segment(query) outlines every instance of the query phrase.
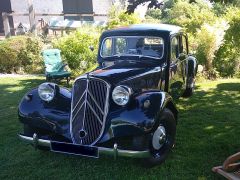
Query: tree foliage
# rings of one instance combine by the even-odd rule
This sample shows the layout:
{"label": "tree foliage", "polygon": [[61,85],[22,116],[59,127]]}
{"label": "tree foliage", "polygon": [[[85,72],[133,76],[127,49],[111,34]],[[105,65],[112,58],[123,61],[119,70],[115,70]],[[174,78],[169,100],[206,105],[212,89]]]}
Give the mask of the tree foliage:
{"label": "tree foliage", "polygon": [[217,52],[214,64],[215,65],[222,76],[231,76],[236,75],[240,78],[240,72],[239,74],[240,68],[240,30],[239,32],[240,26],[240,10],[238,9],[234,9],[236,10],[231,9],[230,14],[231,15],[228,14],[227,16],[229,20],[229,27],[226,31],[224,38],[224,42]]}
{"label": "tree foliage", "polygon": [[147,15],[157,19],[162,22],[169,24],[173,24],[181,26],[188,32],[190,49],[194,52],[197,57],[199,63],[204,66],[205,72],[204,74],[209,78],[214,78],[219,74],[222,76],[232,76],[237,75],[240,77],[240,33],[240,11],[237,5],[237,0],[228,1],[228,4],[224,1],[215,1],[211,5],[204,0],[166,0],[161,9],[161,14],[156,10],[152,9],[148,11]]}
{"label": "tree foliage", "polygon": [[235,3],[239,0],[209,0],[212,2],[225,4],[230,3]]}
{"label": "tree foliage", "polygon": [[227,28],[226,22],[224,21],[218,21],[213,25],[205,24],[201,26],[201,27],[197,32],[195,38],[196,44],[197,42],[196,54],[199,64],[201,64],[205,66],[206,76],[210,79],[214,79],[216,78],[218,74],[215,67],[213,64],[214,59],[216,56],[215,54],[218,50],[221,45],[222,45],[224,37],[224,32]]}
{"label": "tree foliage", "polygon": [[134,11],[139,5],[149,3],[148,6],[149,9],[153,8],[158,9],[162,7],[163,6],[163,2],[158,0],[128,0],[129,5],[128,5],[127,9],[127,13],[129,14],[134,13]]}
{"label": "tree foliage", "polygon": [[107,24],[106,29],[111,29],[122,26],[126,26],[132,24],[137,24],[141,22],[139,18],[136,14],[132,13],[133,14],[128,14],[124,11],[126,10],[119,9],[118,6],[113,6],[110,11],[108,16],[108,20]]}
{"label": "tree foliage", "polygon": [[172,7],[166,12],[165,13],[165,17],[163,17],[163,22],[177,25],[181,26],[191,33],[195,33],[197,29],[201,27],[204,23],[213,24],[215,21],[216,17],[209,6],[208,6],[201,1],[197,1],[194,3],[189,3],[188,1],[180,0],[178,2],[174,3],[173,7]]}
{"label": "tree foliage", "polygon": [[161,19],[162,11],[159,9],[149,9],[146,13],[145,17],[148,19],[149,18],[157,19]]}

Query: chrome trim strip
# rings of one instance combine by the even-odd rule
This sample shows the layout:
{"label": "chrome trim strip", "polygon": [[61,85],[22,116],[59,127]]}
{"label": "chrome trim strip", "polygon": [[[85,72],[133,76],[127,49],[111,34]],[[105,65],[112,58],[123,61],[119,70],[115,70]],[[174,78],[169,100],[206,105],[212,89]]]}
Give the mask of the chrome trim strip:
{"label": "chrome trim strip", "polygon": [[89,78],[97,79],[97,80],[105,82],[107,88],[106,97],[105,104],[104,115],[102,124],[103,124],[99,137],[90,145],[94,145],[102,136],[104,132],[105,128],[106,118],[108,114],[109,106],[109,97],[111,85],[109,83],[102,79],[93,77],[91,77]]}
{"label": "chrome trim strip", "polygon": [[[87,101],[88,93],[89,79],[89,74],[87,74],[87,80],[86,78],[87,83],[86,87],[86,91],[84,103],[84,111],[83,122],[82,129],[84,129],[85,122],[86,112]],[[81,145],[82,143],[82,138],[81,140]]]}
{"label": "chrome trim strip", "polygon": [[94,113],[95,117],[97,117],[98,120],[101,125],[102,125],[102,121],[101,120],[91,105],[88,101],[86,102],[93,113]]}
{"label": "chrome trim strip", "polygon": [[[71,112],[73,113],[81,100],[87,91],[85,90],[84,92],[77,103],[76,104],[76,105],[72,111]],[[81,106],[82,106],[82,105],[81,104]]]}
{"label": "chrome trim strip", "polygon": [[34,137],[30,137],[20,134],[18,134],[18,136],[20,139],[21,140],[29,144],[35,145],[33,144],[35,143],[39,146],[50,147],[50,141],[48,140],[39,139],[35,140],[37,139],[34,140]]}
{"label": "chrome trim strip", "polygon": [[[117,149],[117,148],[116,144],[115,147],[111,148],[99,147],[95,146],[98,148],[99,154],[100,155],[109,155],[125,157],[142,158],[146,158],[151,156],[150,152],[148,150],[142,151],[137,151],[127,150]],[[49,140],[38,139],[34,141],[33,137],[29,137],[21,134],[18,134],[19,139],[26,143],[34,145],[35,142],[38,146],[43,146],[51,148],[51,141]],[[65,153],[68,154],[73,154],[74,156],[74,153]],[[55,152],[59,152],[57,151],[52,151]],[[86,156],[89,157],[93,157],[91,156]],[[69,144],[71,143],[67,143],[65,144]],[[65,152],[61,152],[59,153],[63,153]],[[61,143],[63,143],[62,141]]]}
{"label": "chrome trim strip", "polygon": [[130,77],[120,82],[123,84],[123,83],[133,79],[135,79],[146,75],[156,73],[157,71],[160,72],[163,68],[160,66],[156,67],[155,67],[150,71],[140,74]]}
{"label": "chrome trim strip", "polygon": [[[76,117],[78,112],[82,109],[83,105],[85,105],[85,102],[83,102],[81,106],[79,108],[75,115],[72,119],[72,123],[74,121]],[[74,112],[73,110],[72,114]]]}
{"label": "chrome trim strip", "polygon": [[95,99],[92,94],[88,91],[89,94],[91,98],[94,102],[102,114],[103,116],[104,114],[104,112],[103,111]]}

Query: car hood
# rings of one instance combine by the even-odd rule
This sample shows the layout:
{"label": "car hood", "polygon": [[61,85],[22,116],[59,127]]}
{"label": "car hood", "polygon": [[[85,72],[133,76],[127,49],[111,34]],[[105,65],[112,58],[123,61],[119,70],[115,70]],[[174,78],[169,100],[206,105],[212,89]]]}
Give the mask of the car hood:
{"label": "car hood", "polygon": [[125,80],[129,78],[132,78],[145,73],[152,69],[153,68],[102,68],[104,69],[100,68],[102,69],[98,69],[88,74],[91,76],[99,78],[104,80],[111,84],[117,84],[120,82]]}

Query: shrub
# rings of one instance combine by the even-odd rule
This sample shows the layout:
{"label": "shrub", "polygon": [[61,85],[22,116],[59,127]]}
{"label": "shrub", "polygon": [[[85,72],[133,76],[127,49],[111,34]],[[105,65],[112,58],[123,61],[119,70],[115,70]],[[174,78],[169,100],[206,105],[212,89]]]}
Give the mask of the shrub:
{"label": "shrub", "polygon": [[3,73],[17,73],[21,72],[28,73],[37,73],[42,72],[43,68],[41,56],[40,54],[42,46],[42,42],[37,37],[27,36],[16,36],[5,40],[0,43],[0,72]]}
{"label": "shrub", "polygon": [[[68,35],[65,36],[58,39],[53,40],[53,47],[61,50],[61,54],[63,58],[68,64],[70,68],[73,72],[76,75],[84,72],[90,68],[90,69],[95,66],[97,62],[96,60],[97,56],[98,44],[100,33],[96,28],[90,27],[82,27],[80,30],[73,32]],[[89,47],[91,46],[95,47],[93,52],[92,52]]]}
{"label": "shrub", "polygon": [[226,16],[229,21],[229,27],[226,31],[224,38],[224,42],[216,54],[216,59],[215,57],[214,63],[220,73],[221,76],[232,76],[236,75],[239,76],[240,64],[240,30],[239,32],[240,26],[240,9],[237,9],[229,11]]}
{"label": "shrub", "polygon": [[214,61],[216,51],[218,50],[223,41],[224,31],[225,29],[221,27],[227,27],[225,22],[223,20],[222,22],[218,22],[214,25],[213,26],[206,24],[201,27],[196,34],[197,39],[196,40],[197,44],[196,55],[199,63],[205,66],[205,68],[209,73],[209,75],[213,74],[215,71],[213,65],[213,59]]}

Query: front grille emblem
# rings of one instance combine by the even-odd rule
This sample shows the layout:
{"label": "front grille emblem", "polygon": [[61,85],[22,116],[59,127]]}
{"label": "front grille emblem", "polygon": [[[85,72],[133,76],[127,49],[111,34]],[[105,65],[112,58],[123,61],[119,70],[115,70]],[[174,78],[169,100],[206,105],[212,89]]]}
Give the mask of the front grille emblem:
{"label": "front grille emblem", "polygon": [[81,130],[79,132],[79,136],[81,139],[85,137],[87,133],[85,132],[87,131]]}

